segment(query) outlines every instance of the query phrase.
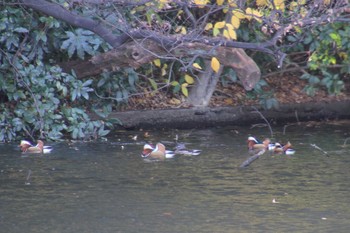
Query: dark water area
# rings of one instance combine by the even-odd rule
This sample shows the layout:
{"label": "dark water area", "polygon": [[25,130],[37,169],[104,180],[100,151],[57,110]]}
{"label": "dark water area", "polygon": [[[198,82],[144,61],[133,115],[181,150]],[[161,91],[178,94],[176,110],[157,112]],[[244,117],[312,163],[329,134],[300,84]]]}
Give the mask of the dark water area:
{"label": "dark water area", "polygon": [[[0,232],[66,232],[99,232],[103,233],[116,232],[350,232],[350,139],[344,144],[345,140],[350,137],[350,122],[309,123],[287,126],[273,126],[275,139],[284,142],[290,140],[296,150],[296,154],[290,156],[265,154],[245,169],[238,166],[249,157],[246,142],[248,136],[253,135],[260,138],[271,137],[267,127],[231,127],[195,130],[149,132],[150,137],[144,138],[144,132],[136,131],[118,131],[106,141],[68,144],[64,143],[48,143],[54,147],[52,154],[22,156],[16,144],[0,144]],[[139,157],[144,143],[161,141],[170,148],[174,146],[175,135],[190,148],[204,150],[199,156],[184,156],[180,155],[175,158],[157,162],[148,162]],[[132,138],[138,134],[137,140]]]}

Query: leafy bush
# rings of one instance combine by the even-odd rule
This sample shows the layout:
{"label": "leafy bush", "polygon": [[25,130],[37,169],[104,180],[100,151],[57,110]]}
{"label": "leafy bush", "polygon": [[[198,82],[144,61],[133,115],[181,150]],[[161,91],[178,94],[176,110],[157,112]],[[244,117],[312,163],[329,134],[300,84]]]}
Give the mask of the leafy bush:
{"label": "leafy bush", "polygon": [[340,94],[345,87],[344,80],[350,73],[349,65],[350,49],[350,29],[345,23],[333,23],[313,28],[306,32],[303,40],[299,43],[297,36],[289,36],[288,39],[291,42],[298,43],[294,51],[307,51],[310,55],[307,61],[307,68],[301,78],[307,80],[308,84],[304,89],[308,95],[314,95],[320,87],[325,87],[329,94]]}
{"label": "leafy bush", "polygon": [[[67,135],[74,139],[93,139],[106,136],[109,132],[108,128],[113,124],[99,120],[92,121],[86,113],[89,98],[93,90],[92,85],[94,80],[79,80],[73,75],[62,72],[61,68],[42,61],[58,59],[56,50],[60,48],[67,49],[68,56],[72,56],[75,52],[81,59],[86,54],[95,54],[103,43],[93,35],[82,30],[78,30],[74,32],[64,31],[65,25],[50,17],[38,17],[33,13],[27,16],[25,11],[7,6],[0,11],[0,46],[7,49],[0,52],[0,91],[1,99],[0,106],[3,110],[0,114],[0,141],[9,141],[24,137],[58,140]],[[77,46],[77,41],[81,42],[82,47]]]}

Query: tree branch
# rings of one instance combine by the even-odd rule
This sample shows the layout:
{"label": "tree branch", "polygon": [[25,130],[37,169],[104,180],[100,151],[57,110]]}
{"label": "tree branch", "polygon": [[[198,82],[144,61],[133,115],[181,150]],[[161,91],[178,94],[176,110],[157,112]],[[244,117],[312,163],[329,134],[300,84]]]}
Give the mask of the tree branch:
{"label": "tree branch", "polygon": [[285,58],[281,52],[276,52],[268,48],[273,46],[275,41],[269,41],[262,43],[253,43],[239,42],[230,40],[230,41],[223,38],[204,37],[204,36],[194,38],[190,35],[174,36],[165,35],[149,30],[136,29],[129,32],[126,32],[120,35],[113,34],[111,29],[106,27],[103,23],[77,15],[67,10],[60,5],[43,0],[20,0],[24,5],[42,13],[52,16],[71,25],[89,30],[100,36],[114,48],[118,48],[127,41],[131,39],[150,39],[164,46],[165,48],[170,49],[181,43],[190,42],[195,42],[213,46],[222,45],[229,47],[237,48],[250,49],[259,51],[273,55],[278,58]]}
{"label": "tree branch", "polygon": [[46,14],[55,18],[63,21],[71,25],[89,30],[95,33],[100,36],[108,43],[113,47],[117,47],[126,41],[128,37],[125,35],[117,36],[113,34],[111,30],[107,28],[100,22],[83,17],[72,13],[61,6],[60,5],[43,0],[20,0],[22,4],[36,11]]}

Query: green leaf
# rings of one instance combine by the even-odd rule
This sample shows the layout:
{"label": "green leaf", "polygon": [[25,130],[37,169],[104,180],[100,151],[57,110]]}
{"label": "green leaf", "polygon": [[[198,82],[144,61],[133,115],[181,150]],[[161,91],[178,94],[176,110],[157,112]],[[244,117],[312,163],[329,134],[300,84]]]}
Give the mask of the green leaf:
{"label": "green leaf", "polygon": [[15,32],[24,33],[28,33],[29,31],[29,30],[23,27],[19,27],[14,29]]}
{"label": "green leaf", "polygon": [[158,86],[154,79],[150,78],[148,78],[148,80],[150,83],[153,89],[156,90],[158,89]]}
{"label": "green leaf", "polygon": [[102,126],[98,131],[98,135],[101,137],[106,136],[109,132],[110,134],[110,130],[105,130]]}
{"label": "green leaf", "polygon": [[186,86],[184,85],[182,85],[181,88],[181,90],[184,96],[188,97],[188,90]]}
{"label": "green leaf", "polygon": [[82,86],[86,87],[87,86],[91,85],[93,81],[93,80],[90,79],[90,80],[85,81]]}
{"label": "green leaf", "polygon": [[213,28],[213,35],[214,37],[218,35],[220,32],[221,31],[217,28]]}
{"label": "green leaf", "polygon": [[172,81],[171,84],[173,86],[179,86],[180,85],[178,81]]}
{"label": "green leaf", "polygon": [[185,77],[185,81],[189,84],[193,84],[194,82],[194,81],[193,77],[187,74],[185,74],[184,79]]}

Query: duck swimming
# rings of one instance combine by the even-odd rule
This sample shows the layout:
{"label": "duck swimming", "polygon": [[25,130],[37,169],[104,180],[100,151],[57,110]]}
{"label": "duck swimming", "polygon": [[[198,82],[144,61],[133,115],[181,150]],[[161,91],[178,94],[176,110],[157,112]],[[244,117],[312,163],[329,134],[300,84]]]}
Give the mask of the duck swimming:
{"label": "duck swimming", "polygon": [[283,145],[279,143],[275,143],[274,153],[280,154],[284,154],[289,155],[295,154],[296,151],[290,147],[292,147],[292,145],[289,141],[284,145]]}
{"label": "duck swimming", "polygon": [[201,152],[201,150],[194,149],[192,150],[188,150],[185,145],[184,143],[177,143],[177,145],[176,145],[174,153],[177,154],[192,156],[195,156],[200,154]]}
{"label": "duck swimming", "polygon": [[42,140],[37,140],[37,144],[36,146],[32,145],[29,141],[23,140],[22,139],[19,146],[23,154],[24,153],[36,154],[40,153],[44,154],[49,153],[51,152],[53,148],[50,146],[44,146],[44,144]]}
{"label": "duck swimming", "polygon": [[270,139],[267,138],[262,142],[256,139],[255,137],[249,136],[247,141],[248,143],[248,148],[250,151],[257,150],[261,150],[265,149],[265,150],[269,148],[270,143]]}
{"label": "duck swimming", "polygon": [[141,154],[141,157],[146,158],[158,160],[163,160],[169,158],[173,158],[175,155],[173,151],[166,150],[164,145],[161,143],[157,143],[156,146],[154,146],[150,144],[145,144],[143,148],[143,150]]}

